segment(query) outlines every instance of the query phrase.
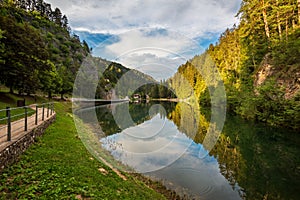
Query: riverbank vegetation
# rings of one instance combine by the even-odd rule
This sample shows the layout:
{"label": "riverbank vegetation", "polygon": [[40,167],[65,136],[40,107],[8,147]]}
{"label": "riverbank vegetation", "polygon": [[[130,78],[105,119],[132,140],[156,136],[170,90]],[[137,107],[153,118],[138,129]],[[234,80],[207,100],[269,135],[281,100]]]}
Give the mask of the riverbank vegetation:
{"label": "riverbank vegetation", "polygon": [[[299,57],[300,53],[300,1],[281,1],[257,0],[253,1],[243,0],[241,6],[240,10],[237,15],[241,20],[239,25],[227,30],[220,36],[219,40],[216,44],[212,45],[201,55],[196,56],[184,65],[180,66],[177,72],[172,78],[167,81],[170,86],[174,88],[179,98],[187,98],[191,93],[195,94],[203,105],[210,105],[209,88],[213,91],[221,84],[213,77],[213,73],[209,71],[213,66],[217,67],[226,89],[228,111],[236,113],[248,119],[253,119],[265,122],[272,125],[283,126],[299,130],[300,126],[300,63]],[[202,75],[210,75],[210,81]],[[184,78],[186,84],[182,84]]]}

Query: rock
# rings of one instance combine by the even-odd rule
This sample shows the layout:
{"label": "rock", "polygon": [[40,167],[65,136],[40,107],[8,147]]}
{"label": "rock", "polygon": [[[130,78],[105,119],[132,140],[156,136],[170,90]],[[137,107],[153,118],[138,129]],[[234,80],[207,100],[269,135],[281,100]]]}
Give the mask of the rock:
{"label": "rock", "polygon": [[[261,63],[260,66],[255,74],[254,83],[254,88],[256,88],[262,85],[268,80],[272,79],[273,78],[278,85],[279,87],[283,87],[285,92],[284,96],[286,99],[290,99],[294,97],[299,91],[300,93],[300,66],[298,65],[275,66],[272,61],[270,54],[267,54]],[[258,90],[255,90],[255,93],[258,94]]]}

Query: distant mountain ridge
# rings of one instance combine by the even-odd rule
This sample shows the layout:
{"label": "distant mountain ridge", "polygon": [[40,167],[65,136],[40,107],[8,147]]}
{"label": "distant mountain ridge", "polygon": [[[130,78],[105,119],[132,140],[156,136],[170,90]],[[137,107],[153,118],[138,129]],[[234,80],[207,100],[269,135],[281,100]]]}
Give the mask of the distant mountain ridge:
{"label": "distant mountain ridge", "polygon": [[[132,96],[135,91],[142,86],[146,84],[157,84],[158,82],[152,77],[141,72],[137,70],[128,68],[119,63],[108,61],[100,58],[96,58],[96,59],[106,64],[102,66],[106,69],[99,69],[104,72],[100,76],[96,94],[96,98],[112,99],[112,98],[123,98]],[[112,95],[116,95],[115,97]],[[117,92],[114,94],[112,93]]]}

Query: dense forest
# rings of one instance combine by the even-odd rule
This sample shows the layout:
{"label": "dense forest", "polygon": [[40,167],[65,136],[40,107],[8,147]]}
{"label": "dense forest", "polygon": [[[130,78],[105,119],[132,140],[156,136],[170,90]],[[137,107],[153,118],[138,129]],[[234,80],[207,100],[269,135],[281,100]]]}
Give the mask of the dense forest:
{"label": "dense forest", "polygon": [[70,30],[67,17],[57,8],[52,10],[51,5],[46,3],[42,0],[3,0],[0,5],[0,40],[1,44],[0,67],[0,82],[9,88],[12,93],[15,89],[21,94],[32,94],[39,90],[49,95],[49,98],[54,93],[63,95],[72,91],[76,73],[84,58],[90,50],[86,42],[81,43],[78,36],[74,35],[70,36]]}
{"label": "dense forest", "polygon": [[[273,125],[285,126],[296,129],[300,128],[300,27],[300,0],[243,0],[239,11],[236,16],[240,18],[239,25],[225,31],[220,37],[218,41],[215,45],[211,44],[207,50],[201,55],[196,56],[185,64],[180,66],[176,74],[166,82],[175,89],[177,95],[181,98],[188,98],[193,92],[203,106],[210,105],[210,96],[208,88],[217,88],[219,84],[210,82],[208,86],[203,77],[203,73],[208,73],[212,66],[216,66],[223,80],[226,90],[228,109],[249,119],[254,119],[266,122]],[[182,84],[184,78],[187,84]]]}

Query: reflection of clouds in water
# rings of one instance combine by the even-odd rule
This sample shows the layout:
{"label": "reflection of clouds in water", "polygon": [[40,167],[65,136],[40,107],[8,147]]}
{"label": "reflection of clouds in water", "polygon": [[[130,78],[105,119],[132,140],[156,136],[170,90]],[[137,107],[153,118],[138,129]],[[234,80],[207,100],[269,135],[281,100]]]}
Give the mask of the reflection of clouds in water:
{"label": "reflection of clouds in water", "polygon": [[[176,192],[181,193],[183,188],[189,188],[187,194],[192,194],[202,198],[200,199],[228,199],[232,200],[237,199],[241,199],[239,195],[239,190],[241,189],[237,184],[234,191],[229,183],[229,182],[220,172],[219,165],[217,159],[212,156],[207,156],[201,160],[198,156],[198,152],[201,148],[199,144],[193,143],[190,147],[188,151],[171,165],[163,169],[153,172],[147,173],[147,175],[154,177],[159,177],[160,180],[165,180],[164,184],[169,188],[177,190]],[[181,188],[178,188],[179,185]]]}
{"label": "reflection of clouds in water", "polygon": [[[160,113],[150,120],[143,123],[135,127],[131,127],[119,133],[102,139],[101,141],[104,147],[110,151],[119,160],[132,167],[139,172],[145,172],[154,171],[169,165],[179,158],[184,153],[191,143],[192,141],[179,131],[174,123],[164,118],[161,118]],[[116,144],[121,144],[122,149],[117,145],[112,150],[112,143]],[[155,131],[159,130],[158,134],[153,135],[153,131]]]}
{"label": "reflection of clouds in water", "polygon": [[[128,128],[122,131],[122,137],[134,137],[130,139],[133,140],[133,138],[140,139],[153,140],[157,139],[155,137],[160,134],[166,134],[164,128],[166,120],[161,118],[159,114],[149,120],[137,126]],[[128,140],[127,138],[126,142]]]}
{"label": "reflection of clouds in water", "polygon": [[[234,191],[228,182],[220,172],[218,161],[213,156],[209,156],[207,150],[205,150],[201,144],[197,144],[192,140],[178,130],[175,124],[167,119],[161,119],[159,114],[149,120],[138,126],[129,128],[120,133],[104,138],[101,141],[104,147],[111,152],[115,158],[139,172],[145,173],[151,176],[158,177],[162,180],[166,180],[165,184],[172,189],[185,188],[189,188],[189,193],[209,199],[239,199],[238,191]],[[160,133],[152,137],[152,131],[156,130],[164,121],[165,124]],[[200,159],[198,154],[207,155],[206,157]],[[147,135],[150,136],[151,139],[147,139]],[[115,144],[111,147],[111,142]]]}

